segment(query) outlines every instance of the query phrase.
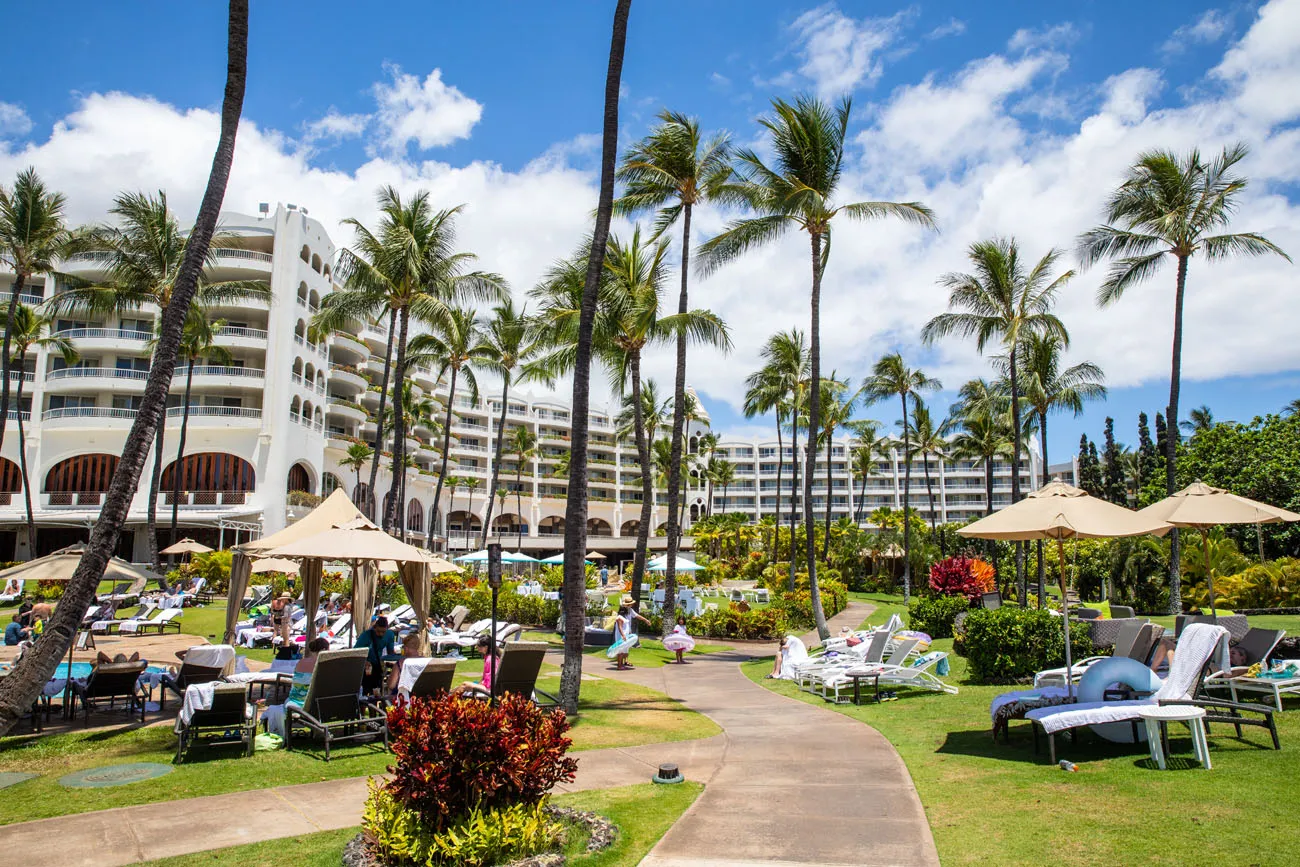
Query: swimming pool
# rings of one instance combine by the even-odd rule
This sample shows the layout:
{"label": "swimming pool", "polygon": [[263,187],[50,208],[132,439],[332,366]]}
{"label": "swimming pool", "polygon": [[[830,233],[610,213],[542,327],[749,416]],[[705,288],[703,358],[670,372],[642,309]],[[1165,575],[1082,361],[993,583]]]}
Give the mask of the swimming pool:
{"label": "swimming pool", "polygon": [[[71,670],[73,679],[83,679],[89,676],[94,666],[88,662],[73,662]],[[60,663],[51,679],[65,678],[68,676],[68,662]],[[168,670],[164,666],[151,665],[146,668],[146,673],[160,674]]]}

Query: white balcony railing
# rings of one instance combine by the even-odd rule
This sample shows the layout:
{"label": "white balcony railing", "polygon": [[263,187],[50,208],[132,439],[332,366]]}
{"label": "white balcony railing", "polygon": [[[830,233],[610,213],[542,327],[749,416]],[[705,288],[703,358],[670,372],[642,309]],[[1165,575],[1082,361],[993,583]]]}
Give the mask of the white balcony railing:
{"label": "white balcony railing", "polygon": [[172,491],[166,489],[163,493],[163,504],[169,506],[175,502],[183,507],[214,508],[229,506],[242,506],[246,504],[251,491],[181,491],[178,499],[174,498]]}
{"label": "white balcony railing", "polygon": [[233,248],[215,248],[210,253],[220,259],[234,259],[269,264],[274,260],[272,254],[256,251]]}
{"label": "white balcony railing", "polygon": [[19,296],[20,303],[30,306],[36,306],[44,303],[46,299],[40,295],[21,293]]}
{"label": "white balcony railing", "polygon": [[[253,378],[260,379],[264,378],[264,370],[259,368],[205,365],[193,367],[193,376],[219,376],[243,378]],[[184,378],[187,374],[187,369],[179,366],[174,373],[174,378]]]}
{"label": "white balcony railing", "polygon": [[269,334],[266,330],[250,328],[241,326],[231,326],[227,325],[220,328],[216,333],[216,337],[228,337],[261,340],[265,340]]}
{"label": "white balcony railing", "polygon": [[10,369],[9,374],[11,380],[16,380],[20,378],[26,382],[33,382],[35,378],[34,372],[22,371],[15,369]]}
{"label": "white balcony railing", "polygon": [[134,420],[139,410],[122,408],[90,406],[80,406],[78,407],[64,407],[45,410],[41,415],[42,421],[51,421],[65,419],[112,419],[128,421]]}
{"label": "white balcony railing", "polygon": [[[237,407],[190,405],[187,417],[192,420],[198,418],[223,418],[262,419],[262,409],[254,407]],[[167,408],[166,415],[168,419],[180,419],[184,414],[184,407],[178,406]]]}
{"label": "white balcony railing", "polygon": [[59,338],[74,339],[100,339],[123,340],[146,342],[153,336],[148,330],[95,327],[74,328],[57,331],[54,336]]}
{"label": "white balcony railing", "polygon": [[91,378],[141,381],[148,380],[149,370],[122,369],[103,367],[70,367],[51,371],[46,376],[48,381],[71,379],[84,379]]}

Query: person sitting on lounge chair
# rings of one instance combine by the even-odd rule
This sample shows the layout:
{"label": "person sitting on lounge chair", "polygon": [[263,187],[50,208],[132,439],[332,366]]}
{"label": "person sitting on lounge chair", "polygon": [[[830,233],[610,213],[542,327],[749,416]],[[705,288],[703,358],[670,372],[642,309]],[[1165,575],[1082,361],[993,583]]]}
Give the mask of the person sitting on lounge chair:
{"label": "person sitting on lounge chair", "polygon": [[140,655],[138,651],[133,653],[129,657],[124,653],[119,653],[112,657],[103,651],[98,651],[96,658],[96,665],[135,662],[140,660]]}
{"label": "person sitting on lounge chair", "polygon": [[405,660],[412,658],[418,658],[423,656],[420,644],[420,636],[417,630],[407,634],[402,641],[401,657],[393,667],[389,675],[387,683],[387,692],[390,697],[395,697]]}
{"label": "person sitting on lounge chair", "polygon": [[494,653],[489,651],[489,645],[493,642],[489,636],[483,635],[478,638],[475,646],[484,658],[484,666],[482,676],[478,682],[470,681],[462,684],[454,690],[453,694],[462,697],[472,697],[477,691],[491,692],[493,676],[498,666],[502,649],[499,644]]}
{"label": "person sitting on lounge chair", "polygon": [[389,628],[387,617],[380,616],[375,619],[372,625],[358,636],[355,647],[369,649],[366,666],[366,672],[363,681],[363,691],[368,695],[374,694],[385,685],[383,662],[385,656],[396,654],[396,638]]}
{"label": "person sitting on lounge chair", "polygon": [[801,639],[791,635],[787,635],[780,641],[772,672],[765,677],[769,679],[796,679],[795,667],[809,657]]}

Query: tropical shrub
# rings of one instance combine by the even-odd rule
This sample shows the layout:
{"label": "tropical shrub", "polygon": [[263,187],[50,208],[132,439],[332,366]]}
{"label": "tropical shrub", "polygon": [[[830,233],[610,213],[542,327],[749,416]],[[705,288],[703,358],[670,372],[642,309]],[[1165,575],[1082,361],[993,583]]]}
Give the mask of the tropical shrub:
{"label": "tropical shrub", "polygon": [[34,595],[42,601],[51,602],[59,600],[64,594],[68,582],[59,580],[40,580],[37,584]]}
{"label": "tropical shrub", "polygon": [[[1064,640],[1061,618],[1045,610],[1004,607],[995,610],[975,609],[968,612],[955,632],[954,650],[968,659],[968,670],[973,681],[981,683],[1004,683],[1030,677],[1038,671],[1064,664]],[[1093,650],[1088,624],[1072,621],[1071,634],[1073,657],[1077,659],[1090,655]]]}
{"label": "tropical shrub", "polygon": [[422,827],[437,833],[463,822],[475,810],[492,810],[540,803],[556,783],[573,781],[577,762],[565,756],[572,742],[566,735],[570,724],[561,710],[543,711],[525,697],[507,694],[494,706],[481,701],[450,696],[434,699],[417,699],[394,706],[387,717],[395,763],[390,769],[392,777],[383,788],[405,808],[417,815]]}
{"label": "tropical shrub", "polygon": [[[1216,577],[1214,583],[1218,605],[1231,608],[1268,608],[1300,606],[1300,561],[1292,558],[1281,558],[1268,563],[1253,565],[1235,574]],[[1208,607],[1208,585],[1199,582],[1189,589],[1189,596],[1203,607]]]}
{"label": "tropical shrub", "polygon": [[970,609],[970,601],[963,595],[938,595],[936,596],[917,596],[912,600],[908,613],[908,624],[910,629],[921,631],[935,638],[949,638],[953,636],[953,624],[957,615]]}
{"label": "tropical shrub", "polygon": [[929,584],[932,591],[938,594],[950,596],[960,596],[971,602],[975,601],[984,593],[991,592],[994,588],[994,572],[992,566],[981,560],[960,556],[943,559],[936,562],[930,567]]}
{"label": "tropical shrub", "polygon": [[323,501],[323,497],[308,492],[296,490],[287,492],[286,500],[287,505],[294,506],[316,507]]}
{"label": "tropical shrub", "polygon": [[772,639],[785,634],[788,626],[784,610],[778,606],[774,605],[768,607],[743,611],[733,607],[705,612],[697,617],[684,619],[683,624],[690,634],[706,637],[757,640],[762,639]]}

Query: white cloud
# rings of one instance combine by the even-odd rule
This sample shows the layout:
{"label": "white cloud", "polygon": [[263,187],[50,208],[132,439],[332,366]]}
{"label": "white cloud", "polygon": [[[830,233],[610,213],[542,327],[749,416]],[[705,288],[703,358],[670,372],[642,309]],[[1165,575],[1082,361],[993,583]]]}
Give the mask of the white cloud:
{"label": "white cloud", "polygon": [[811,81],[818,94],[824,97],[838,96],[852,91],[863,84],[874,84],[883,72],[879,53],[895,40],[902,20],[910,13],[903,12],[888,18],[866,18],[859,20],[845,16],[833,2],[802,13],[790,26],[801,44],[798,52],[802,60],[798,72]]}
{"label": "white cloud", "polygon": [[330,140],[334,141],[361,136],[370,121],[370,116],[365,114],[341,114],[332,105],[325,115],[307,125],[305,137],[308,142],[314,142],[320,140]]}
{"label": "white cloud", "polygon": [[1068,21],[1060,24],[1040,29],[1024,28],[1017,30],[1008,42],[1008,50],[1013,53],[1025,53],[1043,50],[1057,50],[1067,48],[1079,39],[1082,34],[1077,26]]}
{"label": "white cloud", "polygon": [[1167,54],[1176,54],[1182,52],[1191,44],[1206,44],[1216,42],[1227,33],[1231,25],[1231,16],[1221,10],[1211,9],[1206,11],[1193,22],[1179,27],[1162,46],[1162,51]]}
{"label": "white cloud", "polygon": [[1102,90],[1106,97],[1102,109],[1102,114],[1111,114],[1125,121],[1137,121],[1146,113],[1148,102],[1163,88],[1163,82],[1158,72],[1145,68],[1136,68],[1111,77],[1104,83]]}
{"label": "white cloud", "polygon": [[441,69],[433,69],[422,83],[417,76],[405,73],[396,65],[387,65],[392,81],[378,83],[373,87],[378,109],[375,119],[378,125],[382,149],[389,154],[402,154],[413,141],[419,150],[426,150],[468,137],[482,115],[482,105],[452,86],[443,82]]}
{"label": "white cloud", "polygon": [[0,101],[0,138],[21,138],[31,131],[33,124],[27,114],[20,106]]}
{"label": "white cloud", "polygon": [[966,30],[967,26],[965,22],[954,17],[949,19],[947,23],[938,26],[925,35],[924,39],[931,40],[935,40],[951,36],[955,36],[963,34]]}

